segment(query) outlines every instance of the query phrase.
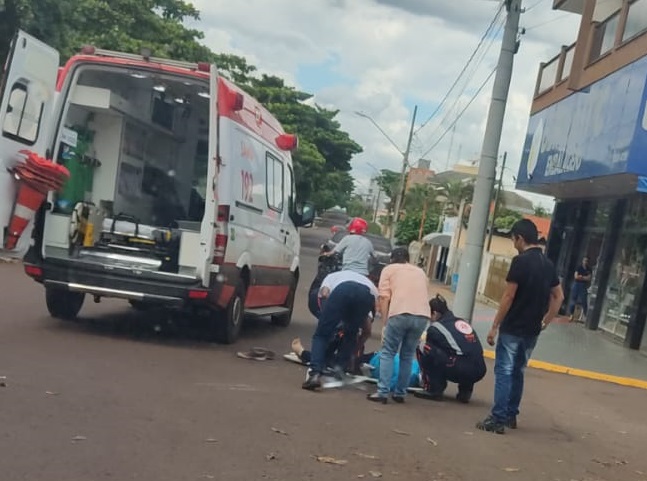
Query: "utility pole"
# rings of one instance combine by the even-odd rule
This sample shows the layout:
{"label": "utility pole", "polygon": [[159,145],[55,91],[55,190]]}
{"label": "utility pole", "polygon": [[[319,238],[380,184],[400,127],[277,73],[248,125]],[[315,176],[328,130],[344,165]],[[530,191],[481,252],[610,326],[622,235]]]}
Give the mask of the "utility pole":
{"label": "utility pole", "polygon": [[399,188],[395,205],[394,216],[392,223],[390,237],[391,242],[395,239],[396,228],[399,218],[399,214],[404,194],[406,174],[406,170],[413,137],[416,116],[417,114],[417,105],[414,108],[407,145],[403,157]]}
{"label": "utility pole", "polygon": [[496,165],[512,72],[514,56],[518,48],[518,34],[522,0],[506,0],[507,17],[493,89],[481,154],[478,177],[476,183],[470,216],[465,250],[460,263],[458,284],[454,304],[454,311],[458,317],[471,321],[472,319],[485,240],[490,201],[496,174]]}
{"label": "utility pole", "polygon": [[487,248],[487,252],[490,252],[491,245],[494,228],[494,225],[498,209],[498,202],[500,194],[502,187],[503,174],[505,169],[507,156],[507,152],[504,152],[499,180],[498,186],[496,192],[494,202],[494,206],[490,226],[488,236]]}

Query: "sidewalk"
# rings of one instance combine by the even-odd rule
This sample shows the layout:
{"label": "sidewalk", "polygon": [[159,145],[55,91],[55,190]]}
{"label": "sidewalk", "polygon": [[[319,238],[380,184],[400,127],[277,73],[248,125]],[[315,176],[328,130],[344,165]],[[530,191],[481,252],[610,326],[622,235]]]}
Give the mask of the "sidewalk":
{"label": "sidewalk", "polygon": [[[639,388],[647,389],[647,355],[637,351],[627,349],[608,338],[600,331],[589,331],[580,324],[569,323],[565,318],[558,318],[542,333],[529,365],[534,368]],[[476,303],[472,325],[486,348],[485,356],[494,359],[494,351],[484,342],[497,308],[478,302]],[[430,286],[432,293],[437,292],[446,298],[451,307],[454,296],[448,286],[432,282]]]}

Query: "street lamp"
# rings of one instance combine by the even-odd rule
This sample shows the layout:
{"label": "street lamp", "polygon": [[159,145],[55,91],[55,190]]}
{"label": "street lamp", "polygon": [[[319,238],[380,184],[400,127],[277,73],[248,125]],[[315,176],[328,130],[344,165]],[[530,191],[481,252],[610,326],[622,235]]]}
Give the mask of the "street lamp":
{"label": "street lamp", "polygon": [[417,112],[417,107],[415,105],[407,143],[405,151],[401,151],[397,145],[379,125],[375,120],[366,114],[359,112],[355,112],[355,114],[370,121],[397,150],[403,157],[399,188],[395,201],[394,217],[392,223],[390,237],[391,243],[395,238],[395,227],[399,219],[399,215],[402,199],[404,193],[406,174],[406,168],[408,164],[408,159],[411,147],[413,137],[415,121]]}

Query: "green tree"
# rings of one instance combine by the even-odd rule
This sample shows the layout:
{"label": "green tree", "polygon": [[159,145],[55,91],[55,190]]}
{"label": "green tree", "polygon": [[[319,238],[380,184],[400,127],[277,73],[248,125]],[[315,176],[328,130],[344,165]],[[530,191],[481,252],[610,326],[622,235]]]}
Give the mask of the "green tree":
{"label": "green tree", "polygon": [[495,229],[502,231],[508,231],[512,228],[513,224],[524,217],[519,213],[505,208],[499,210],[495,219],[494,224]]}
{"label": "green tree", "polygon": [[461,202],[464,200],[468,203],[471,203],[474,189],[474,185],[473,182],[465,182],[457,180],[450,181],[447,181],[436,184],[438,191],[438,200],[443,203],[445,213],[451,215],[458,215]]}
{"label": "green tree", "polygon": [[[396,230],[397,245],[407,245],[411,242],[418,239],[420,229],[420,225],[422,221],[422,212],[408,212],[401,220],[398,224]],[[430,215],[426,215],[423,227],[423,235],[435,231],[438,226],[438,214],[433,213]]]}
{"label": "green tree", "polygon": [[185,21],[199,20],[199,12],[190,2],[179,0],[4,0],[4,11],[0,8],[0,60],[3,64],[15,31],[20,28],[58,49],[64,60],[74,54],[83,45],[90,44],[100,48],[126,52],[139,53],[143,47],[149,48],[154,56],[191,61],[211,61],[217,64],[221,73],[258,98],[279,120],[287,131],[298,134],[300,147],[293,155],[297,193],[300,199],[314,201],[319,210],[348,203],[353,189],[353,180],[350,174],[352,157],[363,150],[341,127],[336,118],[338,111],[303,104],[313,96],[287,86],[281,78],[265,75],[258,76],[255,68],[243,58],[233,55],[215,53],[199,42],[204,38],[201,31],[185,27]]}
{"label": "green tree", "polygon": [[406,194],[403,206],[407,212],[420,212],[426,210],[436,210],[437,203],[436,201],[437,193],[434,187],[428,184],[418,184],[411,187]]}
{"label": "green tree", "polygon": [[540,205],[536,205],[535,207],[534,205],[534,214],[539,217],[549,217],[550,215],[547,209]]}

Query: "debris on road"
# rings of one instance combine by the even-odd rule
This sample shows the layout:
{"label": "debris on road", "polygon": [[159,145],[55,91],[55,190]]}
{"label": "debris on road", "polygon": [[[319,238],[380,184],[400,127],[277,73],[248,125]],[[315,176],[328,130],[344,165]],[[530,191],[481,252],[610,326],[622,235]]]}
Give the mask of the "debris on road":
{"label": "debris on road", "polygon": [[382,477],[382,473],[378,471],[369,471],[369,474],[374,478],[380,478]]}
{"label": "debris on road", "polygon": [[427,441],[435,447],[439,446],[438,445],[438,443],[434,440],[428,437],[427,440]]}
{"label": "debris on road", "polygon": [[58,396],[60,393],[52,391],[46,391],[45,394],[51,396]]}
{"label": "debris on road", "polygon": [[271,429],[274,433],[286,436],[290,435],[285,431],[275,427],[271,427]]}
{"label": "debris on road", "polygon": [[276,460],[277,458],[277,454],[272,452],[266,455],[266,460],[269,461]]}
{"label": "debris on road", "polygon": [[348,460],[337,459],[332,457],[326,456],[313,456],[314,459],[319,462],[326,464],[340,465],[341,466],[348,464]]}
{"label": "debris on road", "polygon": [[519,472],[520,470],[519,468],[513,467],[507,467],[502,469],[504,470],[502,471],[509,472]]}
{"label": "debris on road", "polygon": [[219,441],[217,439],[213,438],[209,438],[205,439],[205,442],[208,443],[218,443]]}
{"label": "debris on road", "polygon": [[379,457],[374,455],[366,454],[359,452],[355,453],[356,456],[366,459],[375,460],[379,459]]}
{"label": "debris on road", "polygon": [[268,349],[260,347],[254,347],[246,352],[236,352],[237,357],[244,359],[260,361],[273,360],[275,359],[276,355],[274,352]]}
{"label": "debris on road", "polygon": [[0,387],[7,387],[6,380],[6,376],[0,376]]}
{"label": "debris on road", "polygon": [[404,436],[410,436],[411,434],[407,432],[396,429],[395,429],[392,431],[396,434]]}
{"label": "debris on road", "polygon": [[73,443],[74,442],[78,442],[87,440],[88,439],[84,436],[78,436],[78,435],[72,438]]}

